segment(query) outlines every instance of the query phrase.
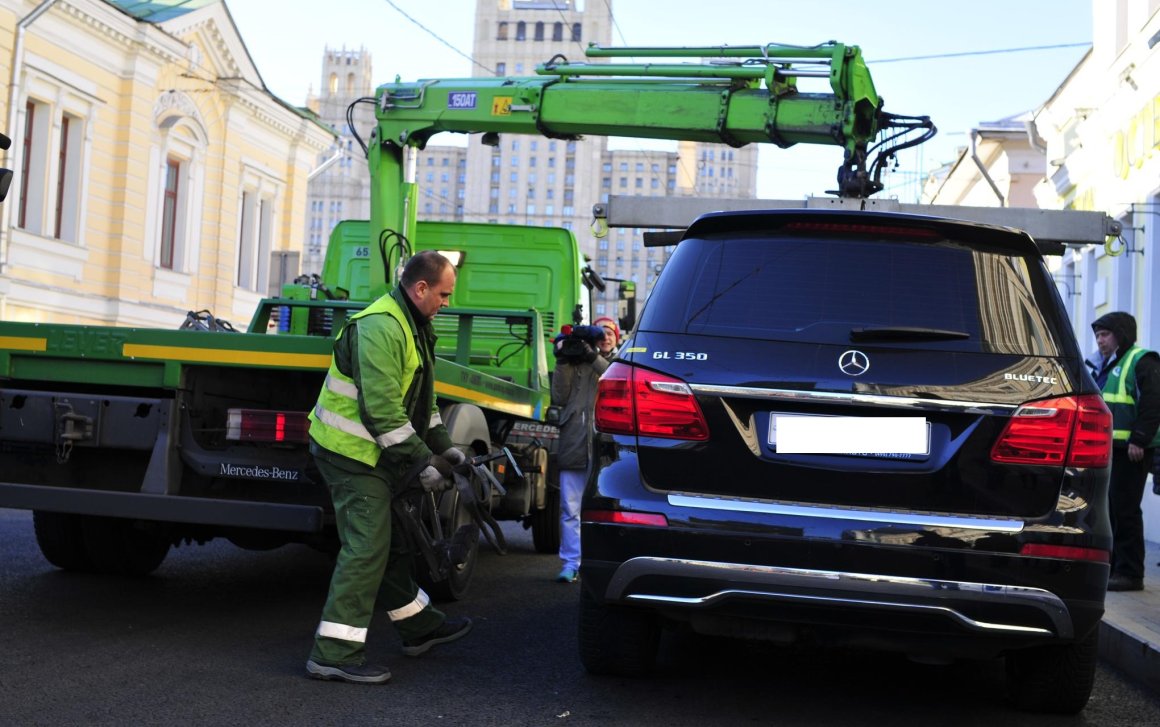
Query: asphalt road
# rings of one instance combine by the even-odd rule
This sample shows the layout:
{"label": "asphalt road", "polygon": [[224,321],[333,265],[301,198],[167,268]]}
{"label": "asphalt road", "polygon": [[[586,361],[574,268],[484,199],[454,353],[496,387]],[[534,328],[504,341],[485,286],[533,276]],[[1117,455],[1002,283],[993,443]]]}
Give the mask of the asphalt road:
{"label": "asphalt road", "polygon": [[489,552],[481,559],[470,601],[446,605],[446,612],[473,616],[476,628],[464,640],[436,648],[420,658],[405,658],[385,616],[371,628],[370,655],[390,665],[394,677],[388,685],[372,687],[308,680],[302,671],[330,575],[330,559],[302,546],[261,553],[242,551],[223,541],[175,549],[154,576],[142,580],[61,573],[44,562],[35,544],[29,512],[0,509],[0,724],[299,725],[338,724],[447,725],[733,725],[737,724],[943,726],[1127,725],[1160,724],[1160,701],[1109,669],[1101,668],[1091,704],[1075,719],[1012,712],[1002,701],[1002,666],[997,662],[930,667],[885,654],[799,650],[665,635],[657,675],[646,679],[595,678],[585,674],[575,653],[576,586],[552,583],[557,559],[533,553],[530,537],[516,526],[506,527],[513,551],[503,558]]}

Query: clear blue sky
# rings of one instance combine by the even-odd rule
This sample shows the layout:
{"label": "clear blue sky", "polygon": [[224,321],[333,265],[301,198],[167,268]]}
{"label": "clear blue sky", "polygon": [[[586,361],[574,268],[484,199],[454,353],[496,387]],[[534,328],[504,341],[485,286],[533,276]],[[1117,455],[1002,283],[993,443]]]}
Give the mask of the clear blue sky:
{"label": "clear blue sky", "polygon": [[[900,171],[888,178],[888,190],[909,203],[917,187],[905,184],[940,163],[952,160],[972,126],[1034,109],[1051,95],[1086,52],[1084,47],[896,62],[882,62],[899,58],[1091,42],[1092,0],[975,0],[963,4],[912,0],[663,0],[610,0],[617,26],[613,33],[614,45],[755,45],[773,42],[806,45],[832,40],[861,47],[888,112],[931,116],[940,131],[935,139],[903,157]],[[406,18],[386,0],[333,0],[327,4],[303,0],[225,0],[267,88],[288,102],[302,105],[309,91],[320,89],[324,48],[367,49],[372,55],[376,82],[471,75],[472,63]],[[795,200],[830,188],[842,154],[836,147],[796,147],[785,151],[766,144],[759,157],[759,197]],[[475,0],[392,0],[393,4],[462,53],[471,55]],[[636,148],[646,142],[616,141],[621,148]],[[581,0],[602,5],[607,0]]]}

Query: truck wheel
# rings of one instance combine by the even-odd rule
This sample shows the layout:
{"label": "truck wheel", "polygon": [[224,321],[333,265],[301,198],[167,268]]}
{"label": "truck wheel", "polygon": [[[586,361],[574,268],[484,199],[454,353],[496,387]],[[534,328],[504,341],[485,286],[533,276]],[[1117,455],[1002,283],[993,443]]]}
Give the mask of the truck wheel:
{"label": "truck wheel", "polygon": [[1007,683],[1009,699],[1017,708],[1028,711],[1065,714],[1077,714],[1088,702],[1093,686],[1098,657],[1098,627],[1077,642],[1065,645],[1048,645],[1010,652],[1006,658]]}
{"label": "truck wheel", "polygon": [[142,526],[140,522],[116,518],[85,516],[82,523],[85,544],[97,572],[118,575],[141,576],[151,573],[164,561],[170,547],[168,540]]}
{"label": "truck wheel", "polygon": [[597,675],[640,676],[647,674],[653,667],[659,641],[660,628],[656,616],[648,612],[600,602],[582,585],[580,598],[579,639],[579,651],[582,664],[589,673]]}
{"label": "truck wheel", "polygon": [[543,509],[533,512],[530,516],[533,544],[536,552],[544,554],[555,554],[559,552],[560,544],[560,495],[558,486],[549,486],[545,493],[545,505]]}
{"label": "truck wheel", "polygon": [[81,516],[73,514],[42,511],[33,511],[34,531],[39,548],[48,562],[54,566],[63,570],[84,572],[93,570],[93,565],[84,542],[81,526]]}
{"label": "truck wheel", "polygon": [[[463,599],[466,595],[473,577],[475,568],[479,555],[479,540],[477,536],[471,544],[465,560],[458,568],[453,568],[446,579],[434,581],[421,561],[421,557],[416,557],[417,581],[433,600],[440,602],[457,601]],[[441,514],[439,518],[445,532],[437,537],[448,537],[463,525],[471,524],[472,520],[460,499],[452,490],[444,494],[441,509],[449,510],[449,514]],[[422,518],[424,523],[430,523],[430,516],[425,511]]]}

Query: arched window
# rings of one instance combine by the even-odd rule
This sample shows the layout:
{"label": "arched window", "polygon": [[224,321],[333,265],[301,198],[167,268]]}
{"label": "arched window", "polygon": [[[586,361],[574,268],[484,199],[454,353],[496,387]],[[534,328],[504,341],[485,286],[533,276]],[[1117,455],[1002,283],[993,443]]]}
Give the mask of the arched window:
{"label": "arched window", "polygon": [[201,235],[202,203],[201,199],[206,147],[208,136],[195,104],[184,94],[172,92],[163,95],[153,111],[157,134],[156,145],[151,154],[152,163],[150,172],[153,201],[150,241],[154,244],[152,258],[154,266],[178,273],[188,273],[196,269]]}
{"label": "arched window", "polygon": [[356,78],[355,74],[352,72],[347,75],[346,84],[346,92],[348,96],[353,96],[355,92]]}
{"label": "arched window", "polygon": [[553,27],[552,41],[563,41],[563,23],[559,22],[555,22]]}
{"label": "arched window", "polygon": [[497,28],[497,40],[508,40],[508,22],[499,22]]}
{"label": "arched window", "polygon": [[534,40],[539,41],[544,41],[544,22],[536,22],[534,32]]}
{"label": "arched window", "polygon": [[328,82],[328,89],[330,94],[334,95],[338,93],[338,77],[336,73],[331,73]]}
{"label": "arched window", "polygon": [[573,42],[577,42],[581,41],[581,23],[574,23],[572,26],[571,39]]}
{"label": "arched window", "polygon": [[526,40],[526,22],[521,21],[517,23],[516,30],[516,35],[515,40],[520,41]]}

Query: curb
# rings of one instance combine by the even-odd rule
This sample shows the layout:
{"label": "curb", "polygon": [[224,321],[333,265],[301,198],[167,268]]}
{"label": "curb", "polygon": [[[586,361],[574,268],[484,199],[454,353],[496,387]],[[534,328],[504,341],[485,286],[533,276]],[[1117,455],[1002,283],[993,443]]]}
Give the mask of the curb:
{"label": "curb", "polygon": [[1160,694],[1160,645],[1150,641],[1148,636],[1142,633],[1143,629],[1133,628],[1133,624],[1116,624],[1105,619],[1100,623],[1099,648],[1099,657],[1133,679],[1139,682],[1154,694]]}

